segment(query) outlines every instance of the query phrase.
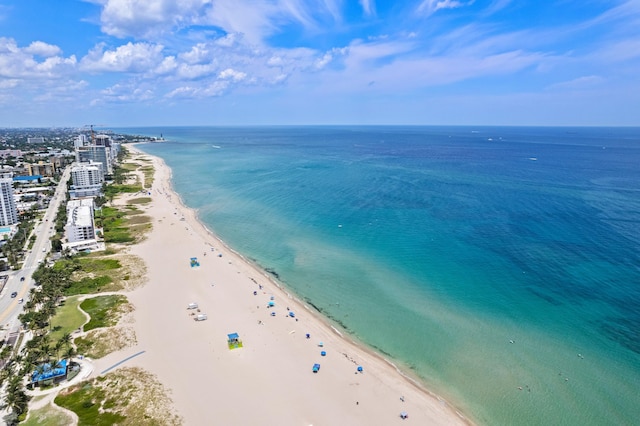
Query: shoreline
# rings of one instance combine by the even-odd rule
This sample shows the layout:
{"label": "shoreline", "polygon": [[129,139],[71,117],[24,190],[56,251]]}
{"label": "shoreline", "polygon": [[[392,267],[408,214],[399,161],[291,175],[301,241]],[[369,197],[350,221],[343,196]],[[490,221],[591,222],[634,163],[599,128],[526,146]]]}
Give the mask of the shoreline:
{"label": "shoreline", "polygon": [[[188,425],[206,420],[202,413],[194,413],[194,400],[200,391],[184,385],[184,376],[166,371],[161,361],[171,354],[155,353],[154,348],[177,355],[190,348],[198,351],[198,362],[190,363],[191,370],[208,364],[211,357],[225,366],[236,366],[239,359],[246,362],[239,364],[246,368],[260,366],[277,370],[271,373],[260,370],[262,376],[255,381],[248,372],[235,377],[231,371],[208,373],[207,380],[215,381],[221,378],[242,383],[244,406],[266,398],[271,401],[265,405],[274,415],[286,407],[291,424],[339,424],[348,418],[350,424],[374,424],[381,421],[399,420],[399,412],[406,411],[412,420],[417,420],[423,424],[473,424],[464,414],[374,349],[337,329],[329,318],[310,306],[258,265],[231,248],[200,220],[196,210],[187,207],[172,185],[172,171],[161,158],[143,152],[135,145],[129,145],[133,155],[151,159],[155,172],[151,202],[146,211],[153,219],[153,228],[146,240],[130,249],[144,260],[148,269],[148,283],[127,295],[136,307],[134,327],[139,340],[137,346],[106,357],[105,363],[141,349],[144,344],[153,348],[127,365],[139,365],[158,375],[162,383],[173,392],[176,409]],[[190,272],[196,273],[195,281],[198,288],[182,287],[180,306],[185,309],[189,296],[199,295],[206,304],[214,304],[222,298],[231,306],[217,305],[218,312],[202,323],[181,324],[177,313],[168,314],[169,326],[177,337],[185,333],[196,340],[184,340],[186,346],[172,350],[167,349],[157,334],[167,331],[153,320],[153,310],[148,298],[163,306],[172,305],[171,282]],[[206,333],[199,329],[220,329],[225,318],[233,316],[239,324],[238,331],[245,342],[244,348],[219,352],[219,342],[206,341]],[[269,383],[284,377],[292,390],[267,396],[270,386],[260,387],[261,382]],[[266,310],[255,304],[258,299],[266,304],[265,296],[275,297],[277,316],[270,319],[263,318]],[[162,255],[179,253],[179,247],[195,251],[197,246],[200,251],[184,255],[183,265],[168,261]],[[257,413],[242,412],[244,424],[256,424],[265,420]],[[209,392],[233,406],[237,403],[224,390],[213,388]],[[328,404],[319,411],[310,405],[292,406],[293,401],[306,402],[306,398]],[[322,337],[328,356],[317,357],[316,335]],[[283,300],[297,312],[295,321],[279,306]],[[197,256],[202,266],[189,268],[186,261],[190,256]],[[305,357],[303,371],[289,371],[300,357]],[[324,367],[316,376],[310,372],[313,362],[321,362]],[[198,272],[205,269],[216,277],[213,285]],[[171,242],[171,253],[166,253],[162,244],[163,238]],[[186,225],[187,237],[172,221],[178,217],[177,224]],[[224,286],[224,296],[206,294]],[[361,375],[354,368],[354,364],[365,366]],[[305,331],[312,331],[313,339],[304,338]],[[232,414],[225,423],[239,419]],[[299,330],[301,324],[307,325],[307,330]],[[321,377],[323,381],[318,388],[314,388]],[[345,356],[336,358],[335,351]],[[204,255],[199,257],[204,244]],[[301,385],[305,392],[296,390]],[[346,405],[343,399],[352,399]]]}

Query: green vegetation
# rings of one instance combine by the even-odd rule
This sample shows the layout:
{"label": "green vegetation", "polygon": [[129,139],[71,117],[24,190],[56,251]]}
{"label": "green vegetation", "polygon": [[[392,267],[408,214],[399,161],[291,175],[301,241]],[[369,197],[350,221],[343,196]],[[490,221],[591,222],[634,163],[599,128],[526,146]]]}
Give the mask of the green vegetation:
{"label": "green vegetation", "polygon": [[[126,417],[114,412],[108,411],[104,405],[107,403],[105,390],[98,386],[94,386],[93,383],[89,382],[71,388],[71,392],[64,392],[57,396],[54,401],[58,405],[74,412],[79,416],[79,425],[110,426],[116,424],[122,424]],[[111,407],[114,405],[110,403]],[[97,378],[94,383],[98,380]]]}
{"label": "green vegetation", "polygon": [[142,190],[142,185],[117,184],[113,184],[111,185],[107,185],[105,191],[105,197],[109,198],[121,193],[133,193],[138,192]]}
{"label": "green vegetation", "polygon": [[126,162],[121,164],[120,163],[119,167],[127,171],[133,171],[138,169],[139,166],[140,168],[140,164],[136,163],[132,163]]}
{"label": "green vegetation", "polygon": [[88,277],[84,277],[77,281],[73,281],[65,290],[65,294],[69,296],[81,294],[89,294],[107,291],[113,291],[120,290],[122,287],[116,285],[110,286],[113,282],[113,279],[109,276],[100,276],[94,278]]}
{"label": "green vegetation", "polygon": [[84,335],[83,337],[79,337],[74,340],[78,352],[93,359],[99,359],[111,353],[136,344],[135,332],[131,328],[123,327],[110,327],[92,330]]}
{"label": "green vegetation", "polygon": [[170,409],[171,401],[167,398],[165,389],[153,375],[139,368],[122,368],[104,375],[79,384],[61,392],[54,400],[56,404],[73,411],[79,416],[79,425],[108,425],[117,424],[122,426],[135,425],[141,425],[172,426],[181,424],[180,418],[172,413]]}
{"label": "green vegetation", "polygon": [[96,215],[103,228],[105,241],[115,243],[130,243],[134,241],[133,237],[126,226],[125,213],[114,207],[108,207],[104,206],[101,210],[100,216]]}
{"label": "green vegetation", "polygon": [[27,426],[66,426],[71,424],[70,416],[60,410],[53,407],[50,404],[37,410],[30,410],[28,420],[20,424],[22,425]]}
{"label": "green vegetation", "polygon": [[153,198],[149,197],[140,197],[138,198],[132,199],[127,202],[130,204],[147,204],[151,202]]}
{"label": "green vegetation", "polygon": [[112,326],[116,324],[123,312],[122,305],[128,305],[126,297],[121,295],[110,295],[108,296],[100,296],[83,301],[80,305],[81,309],[85,311],[91,318],[89,322],[84,327],[84,331],[88,331],[96,328]]}
{"label": "green vegetation", "polygon": [[71,333],[83,325],[86,321],[86,316],[77,308],[80,303],[77,297],[70,297],[65,300],[63,305],[58,310],[51,320],[52,331],[49,335],[52,340],[57,340],[67,333]]}
{"label": "green vegetation", "polygon": [[155,169],[151,166],[145,166],[141,168],[141,169],[144,175],[144,187],[147,189],[151,188],[154,179],[154,175]]}

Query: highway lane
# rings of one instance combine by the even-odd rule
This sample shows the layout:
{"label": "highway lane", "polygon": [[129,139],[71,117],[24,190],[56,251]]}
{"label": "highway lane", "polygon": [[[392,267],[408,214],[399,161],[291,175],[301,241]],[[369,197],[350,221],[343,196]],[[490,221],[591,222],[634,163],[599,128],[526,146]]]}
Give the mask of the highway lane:
{"label": "highway lane", "polygon": [[[4,338],[11,332],[17,329],[19,325],[17,317],[23,310],[21,299],[27,300],[30,289],[35,286],[31,276],[40,263],[45,261],[51,250],[51,243],[50,238],[55,235],[55,219],[59,206],[66,196],[67,188],[67,182],[70,176],[70,167],[67,167],[64,171],[42,220],[36,223],[34,231],[36,238],[31,250],[26,255],[22,269],[15,271],[5,271],[10,276],[0,296],[0,324],[2,328],[0,338]],[[12,292],[17,292],[17,297],[11,298]]]}

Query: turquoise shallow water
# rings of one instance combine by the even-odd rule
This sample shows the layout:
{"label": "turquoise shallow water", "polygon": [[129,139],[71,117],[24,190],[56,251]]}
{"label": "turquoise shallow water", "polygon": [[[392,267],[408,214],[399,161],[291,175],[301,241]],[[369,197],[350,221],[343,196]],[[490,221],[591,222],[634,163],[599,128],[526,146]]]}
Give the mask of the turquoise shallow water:
{"label": "turquoise shallow water", "polygon": [[174,184],[188,206],[198,209],[200,218],[235,249],[278,276],[282,282],[340,326],[405,367],[483,425],[573,425],[635,424],[640,416],[638,397],[640,370],[640,129],[566,128],[372,127],[258,127],[236,128],[187,127],[127,129],[118,131],[165,137],[169,142],[143,145],[141,149],[163,158],[173,170]]}

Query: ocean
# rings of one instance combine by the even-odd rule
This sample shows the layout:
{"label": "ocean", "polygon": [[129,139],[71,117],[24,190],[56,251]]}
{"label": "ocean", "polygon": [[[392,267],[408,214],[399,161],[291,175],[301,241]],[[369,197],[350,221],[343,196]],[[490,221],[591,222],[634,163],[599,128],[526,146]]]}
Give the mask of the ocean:
{"label": "ocean", "polygon": [[269,127],[173,127],[113,129],[123,133],[165,137],[166,142],[141,145],[141,150],[163,158],[173,171],[173,185],[186,204],[231,247],[259,265],[337,326],[388,358],[481,425],[633,425],[640,416],[640,128],[443,127],[385,126],[273,126]]}

